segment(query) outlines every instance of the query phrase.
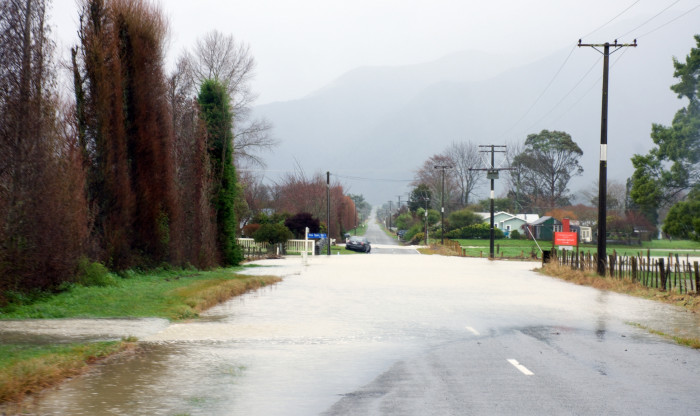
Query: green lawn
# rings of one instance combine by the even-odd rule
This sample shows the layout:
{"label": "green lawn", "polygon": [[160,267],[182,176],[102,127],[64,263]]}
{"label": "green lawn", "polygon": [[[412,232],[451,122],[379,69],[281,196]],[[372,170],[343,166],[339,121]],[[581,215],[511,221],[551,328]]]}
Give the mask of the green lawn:
{"label": "green lawn", "polygon": [[[658,257],[674,254],[694,256],[700,256],[700,243],[686,240],[654,240],[649,242],[645,242],[640,246],[610,245],[606,247],[608,255],[614,251],[621,255],[636,255],[641,252],[645,256],[647,249],[651,250],[651,255]],[[504,257],[520,257],[522,252],[528,258],[531,252],[535,252],[541,257],[540,251],[533,240],[521,240],[501,239],[495,241],[495,251],[498,258],[502,252]],[[461,246],[466,249],[467,255],[478,257],[481,253],[486,258],[489,253],[489,239],[457,239]],[[579,249],[585,252],[596,253],[597,245],[587,244],[582,244]],[[540,240],[538,244],[542,250],[551,250],[553,242]]]}
{"label": "green lawn", "polygon": [[366,222],[362,224],[361,224],[356,228],[346,231],[347,234],[360,236],[364,236],[367,230],[367,224]]}
{"label": "green lawn", "polygon": [[247,276],[236,274],[242,267],[207,271],[163,271],[138,274],[134,273],[125,278],[116,278],[116,285],[101,287],[91,287],[75,286],[55,295],[45,296],[37,300],[20,303],[11,303],[0,310],[0,319],[57,318],[132,317],[161,317],[171,319],[182,319],[195,316],[204,308],[250,289],[275,282],[280,279],[269,277]]}

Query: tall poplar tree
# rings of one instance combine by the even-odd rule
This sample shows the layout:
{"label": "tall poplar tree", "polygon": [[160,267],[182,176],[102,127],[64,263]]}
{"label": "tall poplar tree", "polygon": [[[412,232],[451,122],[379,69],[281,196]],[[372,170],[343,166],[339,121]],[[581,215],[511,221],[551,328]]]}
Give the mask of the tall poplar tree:
{"label": "tall poplar tree", "polygon": [[224,265],[237,265],[242,259],[242,253],[235,240],[236,222],[235,214],[236,184],[236,178],[233,160],[233,116],[226,87],[217,80],[207,80],[202,83],[198,99],[203,118],[207,126],[209,149],[209,155],[211,166],[211,174],[213,179],[212,204],[216,212],[217,226],[217,241]]}
{"label": "tall poplar tree", "polygon": [[80,164],[68,133],[71,129],[62,123],[60,102],[57,97],[55,76],[56,70],[46,11],[50,4],[49,0],[0,0],[0,302],[3,290],[51,289],[74,276],[78,258],[81,254],[87,229],[87,218],[82,183],[83,178]]}
{"label": "tall poplar tree", "polygon": [[176,264],[181,263],[180,224],[181,219],[175,184],[173,131],[168,104],[168,92],[163,65],[163,47],[167,26],[160,10],[144,0],[83,0],[80,32],[82,63],[74,59],[74,75],[80,140],[89,170],[88,192],[92,203],[97,207],[95,236],[103,250],[102,257],[112,268],[123,269],[137,265],[154,265],[166,261]]}

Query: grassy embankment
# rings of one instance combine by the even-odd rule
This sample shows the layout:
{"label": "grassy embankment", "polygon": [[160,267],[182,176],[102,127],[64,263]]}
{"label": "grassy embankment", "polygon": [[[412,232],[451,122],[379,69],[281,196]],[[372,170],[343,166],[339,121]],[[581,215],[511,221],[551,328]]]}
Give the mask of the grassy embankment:
{"label": "grassy embankment", "polygon": [[[53,295],[45,295],[12,303],[0,309],[0,319],[56,318],[151,317],[159,317],[174,320],[193,318],[209,307],[243,293],[280,281],[276,276],[247,276],[235,274],[243,268],[208,271],[162,271],[141,274],[133,273],[126,278],[115,278],[112,285],[100,287],[73,286],[61,293]],[[133,348],[135,339],[126,339],[121,341],[66,345],[34,345],[0,344],[0,403],[20,401],[26,394],[34,393],[81,372],[91,363],[116,353]]]}
{"label": "grassy embankment", "polygon": [[347,234],[360,236],[364,236],[367,230],[367,222],[363,222],[362,224],[358,225],[359,226],[350,230],[346,231]]}

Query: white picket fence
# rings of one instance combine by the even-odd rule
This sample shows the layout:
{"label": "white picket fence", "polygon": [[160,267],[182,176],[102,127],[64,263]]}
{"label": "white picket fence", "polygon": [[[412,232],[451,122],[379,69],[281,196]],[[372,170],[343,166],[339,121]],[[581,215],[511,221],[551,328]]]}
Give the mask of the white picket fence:
{"label": "white picket fence", "polygon": [[[305,252],[313,255],[314,251],[314,240],[288,240],[285,244],[285,250],[288,252],[296,252],[301,253]],[[253,238],[238,238],[237,241],[238,245],[244,248],[251,248],[263,250],[267,249],[269,245],[268,243],[259,243],[255,242]]]}

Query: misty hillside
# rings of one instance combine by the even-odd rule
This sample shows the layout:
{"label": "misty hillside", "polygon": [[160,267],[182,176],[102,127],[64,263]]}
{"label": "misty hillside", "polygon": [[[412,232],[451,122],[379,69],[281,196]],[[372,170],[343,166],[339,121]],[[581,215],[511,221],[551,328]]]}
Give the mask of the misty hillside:
{"label": "misty hillside", "polygon": [[[568,131],[584,151],[584,177],[575,179],[571,190],[588,189],[597,178],[600,126],[602,55],[591,48],[574,48],[575,39],[570,47],[532,62],[518,65],[514,58],[467,51],[453,54],[431,63],[401,67],[364,67],[351,71],[324,88],[302,99],[259,106],[255,109],[256,115],[268,118],[274,125],[274,134],[282,144],[266,158],[270,171],[292,171],[297,163],[309,173],[330,171],[339,175],[368,178],[372,181],[343,180],[353,193],[363,193],[371,202],[381,203],[408,191],[404,183],[378,179],[411,180],[414,172],[426,158],[445,149],[453,141],[470,140],[479,144],[506,144],[524,141],[527,135],[544,129]],[[639,47],[620,50],[611,56],[609,116],[609,179],[624,182],[632,173],[630,158],[634,153],[645,153],[653,146],[649,134],[652,123],[669,124],[675,112],[684,104],[668,88],[673,82],[672,55],[684,59],[694,44],[692,24],[685,22],[686,28],[672,33],[688,33],[684,38],[661,31],[639,41]],[[557,79],[536,104],[532,106],[570,53],[570,57]]]}

